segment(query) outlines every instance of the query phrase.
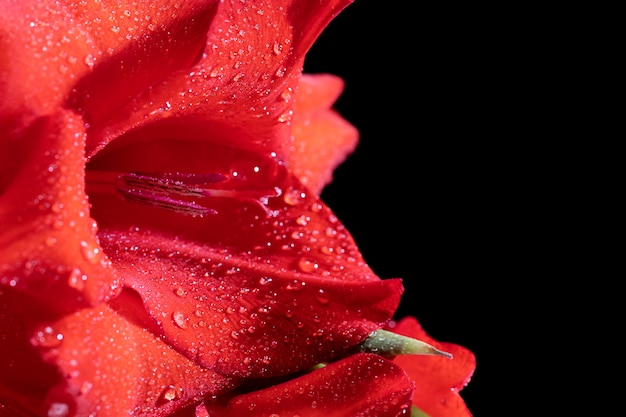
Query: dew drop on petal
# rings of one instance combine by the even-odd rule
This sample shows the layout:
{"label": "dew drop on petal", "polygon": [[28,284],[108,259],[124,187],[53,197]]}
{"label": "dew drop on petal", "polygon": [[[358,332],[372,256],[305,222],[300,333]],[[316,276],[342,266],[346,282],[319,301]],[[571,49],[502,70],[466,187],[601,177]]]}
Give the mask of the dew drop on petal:
{"label": "dew drop on petal", "polygon": [[173,401],[181,398],[183,390],[182,387],[177,387],[174,385],[170,385],[165,388],[161,395],[161,398],[166,401]]}
{"label": "dew drop on petal", "polygon": [[323,289],[319,289],[318,293],[316,297],[317,300],[320,304],[324,305],[329,303],[330,299],[329,295],[325,293]]}
{"label": "dew drop on petal", "polygon": [[84,63],[89,67],[93,67],[95,63],[95,59],[93,55],[89,54],[87,55],[86,55],[84,59]]}
{"label": "dew drop on petal", "polygon": [[310,220],[310,217],[309,217],[305,215],[301,215],[296,219],[296,223],[301,226],[306,226]]}
{"label": "dew drop on petal", "polygon": [[81,241],[80,244],[82,253],[85,258],[88,262],[92,264],[96,264],[99,260],[100,254],[100,248],[91,246],[87,241]]}
{"label": "dew drop on petal", "polygon": [[68,278],[68,285],[76,290],[81,291],[84,289],[86,280],[87,280],[87,275],[83,274],[81,270],[75,267],[70,274]]}
{"label": "dew drop on petal", "polygon": [[69,407],[67,404],[63,403],[52,403],[48,409],[47,413],[47,417],[65,417],[69,415]]}
{"label": "dew drop on petal", "polygon": [[64,337],[62,333],[57,332],[50,326],[45,326],[40,330],[36,331],[34,335],[30,338],[30,343],[34,346],[50,348],[60,346],[62,342]]}
{"label": "dew drop on petal", "polygon": [[92,383],[88,381],[84,381],[81,386],[80,388],[80,392],[83,396],[84,395],[90,392],[93,387],[93,383]]}
{"label": "dew drop on petal", "polygon": [[283,200],[289,205],[294,206],[301,204],[306,197],[306,193],[300,190],[292,188],[285,192],[283,196]]}
{"label": "dew drop on petal", "polygon": [[297,267],[303,272],[312,272],[316,269],[318,268],[318,264],[311,260],[306,258],[301,258],[298,262]]}
{"label": "dew drop on petal", "polygon": [[205,405],[203,404],[201,404],[197,406],[195,410],[195,417],[210,417],[210,415]]}
{"label": "dew drop on petal", "polygon": [[179,328],[183,329],[183,330],[188,328],[188,319],[182,312],[176,311],[172,313],[172,318],[174,322]]}

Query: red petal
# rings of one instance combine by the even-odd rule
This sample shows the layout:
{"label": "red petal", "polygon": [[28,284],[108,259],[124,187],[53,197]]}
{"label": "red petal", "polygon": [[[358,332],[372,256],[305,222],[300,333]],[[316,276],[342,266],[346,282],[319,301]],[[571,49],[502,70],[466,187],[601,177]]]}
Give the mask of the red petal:
{"label": "red petal", "polygon": [[340,78],[330,75],[303,75],[299,83],[294,112],[293,127],[294,142],[289,157],[290,166],[299,179],[317,194],[321,192],[323,187],[332,181],[332,172],[355,149],[358,139],[358,130],[330,108],[343,90],[344,83]]}
{"label": "red petal", "polygon": [[3,98],[0,109],[1,116],[19,116],[13,123],[23,123],[41,115],[52,113],[62,106],[71,106],[82,112],[90,123],[96,123],[116,107],[171,72],[190,65],[205,46],[205,35],[216,7],[217,1],[192,0],[185,3],[185,7],[176,7],[166,0],[150,1],[150,7],[134,1],[79,3],[66,1],[44,2],[25,0],[4,4],[0,20],[0,47],[3,51],[0,67],[3,78],[0,94]]}
{"label": "red petal", "polygon": [[[0,346],[0,373],[0,403],[20,414],[51,415],[47,410],[69,410],[67,415],[113,417],[133,415],[151,417],[168,416],[174,411],[209,395],[216,395],[233,386],[233,381],[201,367],[176,352],[157,337],[127,320],[103,304],[96,308],[83,310],[67,316],[55,318],[51,312],[38,308],[35,301],[14,290],[0,290],[0,339],[4,341]],[[129,297],[124,297],[124,303],[134,303]]]}
{"label": "red petal", "polygon": [[360,354],[352,356],[300,377],[272,387],[232,397],[224,407],[212,403],[207,406],[211,417],[238,417],[252,414],[257,417],[268,417],[280,415],[298,415],[302,417],[364,417],[368,416],[385,417],[393,417],[405,415],[411,403],[413,385],[403,370],[389,361],[371,354]]}
{"label": "red petal", "polygon": [[421,340],[453,355],[452,360],[443,357],[429,356],[399,355],[393,361],[403,368],[417,385],[412,403],[432,417],[468,417],[472,415],[458,392],[468,384],[474,371],[476,364],[474,353],[463,347],[452,343],[439,342],[428,336],[416,319],[412,317],[406,317],[399,321],[391,330],[395,333]]}
{"label": "red petal", "polygon": [[89,205],[84,190],[84,125],[82,119],[74,114],[65,111],[55,115],[39,119],[20,140],[26,157],[19,169],[12,173],[13,180],[0,196],[0,285],[12,287],[29,293],[42,302],[54,304],[56,309],[71,309],[104,301],[116,292],[117,281],[107,259],[102,255],[97,239],[95,222],[89,216]]}
{"label": "red petal", "polygon": [[[226,375],[274,375],[295,371],[331,357],[362,341],[369,333],[387,322],[397,307],[402,290],[401,280],[380,280],[364,262],[351,236],[326,207],[294,179],[279,173],[283,167],[258,164],[267,169],[275,187],[283,190],[280,196],[268,198],[267,206],[274,212],[269,216],[258,207],[237,199],[218,199],[214,202],[219,214],[202,218],[187,217],[170,211],[129,203],[109,204],[109,196],[94,197],[93,213],[99,221],[102,247],[128,285],[138,292],[169,343],[191,358]],[[265,169],[259,169],[253,182],[263,182]],[[207,160],[205,168],[211,170],[210,163],[233,158]],[[240,176],[247,177],[248,173],[242,169]]]}
{"label": "red petal", "polygon": [[244,6],[238,1],[221,2],[208,32],[206,50],[199,62],[185,71],[180,71],[145,90],[125,106],[121,106],[106,124],[92,129],[93,142],[98,147],[90,147],[87,153],[90,158],[103,145],[114,139],[118,142],[138,140],[149,135],[152,139],[209,140],[215,144],[225,145],[264,154],[275,153],[280,160],[287,160],[292,140],[291,123],[294,97],[306,52],[322,30],[336,14],[349,4],[351,0],[337,0],[328,2],[302,1],[266,2],[260,5],[254,3]]}

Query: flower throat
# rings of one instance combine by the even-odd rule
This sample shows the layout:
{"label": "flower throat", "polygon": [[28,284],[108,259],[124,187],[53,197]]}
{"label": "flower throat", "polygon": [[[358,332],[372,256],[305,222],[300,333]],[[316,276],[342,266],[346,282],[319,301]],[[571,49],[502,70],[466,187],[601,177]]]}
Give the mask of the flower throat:
{"label": "flower throat", "polygon": [[206,173],[200,174],[175,172],[171,173],[146,173],[102,171],[87,170],[86,177],[86,188],[88,193],[115,193],[121,196],[127,201],[196,217],[218,214],[218,211],[211,207],[210,200],[214,198],[232,198],[253,203],[264,210],[267,215],[273,215],[273,211],[268,208],[268,201],[270,197],[279,197],[282,191],[276,187],[261,189],[242,188],[240,184],[232,184],[233,176],[229,176],[219,173]]}

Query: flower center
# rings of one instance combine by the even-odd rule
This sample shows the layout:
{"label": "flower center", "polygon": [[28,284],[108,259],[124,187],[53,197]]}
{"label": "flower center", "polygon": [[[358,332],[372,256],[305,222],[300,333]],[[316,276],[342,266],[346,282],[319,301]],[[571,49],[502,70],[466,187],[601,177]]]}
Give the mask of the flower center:
{"label": "flower center", "polygon": [[281,194],[281,190],[275,187],[271,189],[239,189],[232,184],[230,177],[220,173],[195,174],[191,173],[130,173],[107,171],[97,171],[87,170],[86,179],[86,188],[88,193],[116,193],[131,202],[160,208],[186,215],[197,216],[203,216],[219,213],[210,206],[210,198],[233,198],[253,203],[261,208],[269,215],[274,214],[267,206],[269,197],[276,197]]}

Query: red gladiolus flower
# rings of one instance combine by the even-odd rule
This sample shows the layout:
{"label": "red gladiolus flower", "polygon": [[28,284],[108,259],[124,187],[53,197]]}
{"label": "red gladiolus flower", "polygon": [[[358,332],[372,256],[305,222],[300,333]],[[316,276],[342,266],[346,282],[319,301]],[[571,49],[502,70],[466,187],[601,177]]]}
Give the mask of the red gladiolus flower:
{"label": "red gladiolus flower", "polygon": [[[404,290],[400,279],[380,279],[366,264],[348,231],[318,197],[322,189],[332,178],[332,171],[356,147],[358,132],[331,108],[343,88],[342,80],[330,75],[302,75],[304,56],[322,30],[351,0],[247,2],[243,1],[47,2],[3,2],[0,18],[0,358],[0,416],[233,416],[243,412],[261,416],[290,412],[305,416],[396,416],[407,412],[412,403],[435,416],[444,415],[445,409],[428,406],[427,395],[442,397],[446,386],[458,391],[474,369],[471,360],[429,366],[426,357],[419,367],[399,356],[393,360],[357,350],[371,333],[389,324]],[[449,415],[470,415],[457,395]]]}

